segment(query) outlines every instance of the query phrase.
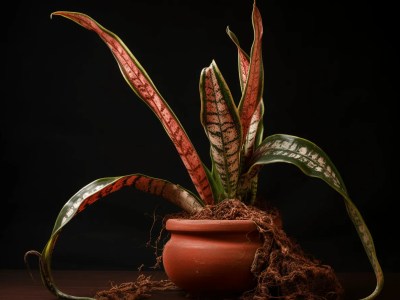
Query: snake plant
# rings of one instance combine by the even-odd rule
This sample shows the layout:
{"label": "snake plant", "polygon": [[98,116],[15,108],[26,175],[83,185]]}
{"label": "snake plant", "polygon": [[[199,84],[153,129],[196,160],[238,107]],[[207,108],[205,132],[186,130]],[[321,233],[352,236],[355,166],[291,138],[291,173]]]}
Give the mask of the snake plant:
{"label": "snake plant", "polygon": [[207,205],[212,205],[227,199],[238,199],[250,205],[254,204],[256,196],[259,172],[264,165],[281,162],[296,166],[307,175],[321,179],[342,196],[349,216],[357,231],[376,276],[377,282],[375,290],[364,299],[374,299],[381,291],[383,284],[383,274],[377,258],[372,237],[359,211],[350,199],[344,183],[338,171],[325,152],[312,142],[299,137],[283,134],[275,134],[264,138],[262,121],[264,112],[263,95],[264,73],[262,55],[262,41],[263,27],[260,12],[254,2],[252,14],[254,37],[249,56],[241,47],[235,34],[227,27],[227,34],[237,47],[239,80],[242,93],[237,105],[215,61],[201,71],[199,87],[201,104],[201,122],[210,143],[211,162],[209,168],[204,164],[174,112],[161,95],[143,67],[119,37],[102,26],[90,17],[78,12],[60,11],[54,12],[51,16],[62,16],[75,22],[83,27],[96,33],[105,43],[111,51],[125,80],[139,98],[147,104],[160,121],[171,140],[184,164],[196,189],[196,193],[171,182],[138,173],[117,177],[101,178],[90,183],[81,189],[66,202],[59,213],[49,240],[41,253],[36,252],[40,258],[40,270],[43,283],[56,297],[63,299],[92,299],[72,296],[62,292],[55,285],[51,269],[52,252],[63,227],[88,206],[100,199],[125,187],[129,187],[164,198],[189,213],[197,212]]}

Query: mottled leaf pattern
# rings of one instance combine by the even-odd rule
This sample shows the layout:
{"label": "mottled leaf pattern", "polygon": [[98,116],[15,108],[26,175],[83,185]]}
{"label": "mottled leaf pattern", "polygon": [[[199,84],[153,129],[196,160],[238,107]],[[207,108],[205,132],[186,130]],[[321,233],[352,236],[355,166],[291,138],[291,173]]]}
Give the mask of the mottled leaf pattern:
{"label": "mottled leaf pattern", "polygon": [[338,171],[327,155],[317,146],[313,143],[307,140],[298,137],[287,135],[278,134],[267,137],[255,151],[251,167],[244,176],[243,184],[250,186],[252,182],[251,178],[257,175],[261,167],[267,164],[279,162],[290,163],[298,167],[307,175],[321,179],[343,196],[348,213],[357,231],[375,273],[377,280],[377,285],[375,291],[364,299],[374,299],[380,292],[383,286],[383,273],[376,255],[373,239],[360,213],[349,197],[343,181]]}
{"label": "mottled leaf pattern", "polygon": [[248,196],[254,201],[257,188],[258,175],[262,166],[272,163],[281,162],[290,163],[298,167],[307,175],[321,179],[343,196],[348,213],[358,233],[376,275],[377,283],[376,289],[365,299],[370,300],[375,298],[380,292],[383,286],[383,274],[376,255],[372,237],[360,213],[351,200],[339,172],[324,152],[317,146],[309,141],[294,136],[278,134],[268,137],[262,141],[263,133],[262,119],[264,108],[262,98],[264,80],[261,43],[263,31],[261,16],[254,1],[252,17],[254,33],[254,39],[249,57],[241,48],[238,39],[228,28],[227,33],[237,46],[238,54],[239,79],[242,92],[241,100],[237,109],[230,92],[215,62],[202,71],[200,82],[201,108],[201,121],[211,144],[212,172],[204,166],[178,119],[157,90],[146,72],[122,41],[118,37],[84,14],[72,12],[57,12],[53,14],[65,17],[98,34],[111,50],[125,79],[133,90],[151,109],[159,119],[176,147],[189,173],[201,199],[179,186],[163,180],[149,177],[141,174],[99,179],[89,184],[73,196],[60,211],[50,238],[40,256],[40,270],[44,285],[59,299],[93,299],[84,297],[75,297],[61,292],[54,283],[51,270],[51,259],[54,247],[61,230],[74,216],[99,199],[130,185],[139,190],[163,197],[191,213],[201,210],[203,204],[212,204],[227,197],[236,197],[241,199]]}
{"label": "mottled leaf pattern", "polygon": [[241,47],[238,39],[236,35],[227,27],[226,31],[228,35],[237,47],[238,53],[238,68],[239,80],[242,93],[245,88],[247,81],[248,74],[250,65],[250,59],[248,55]]}
{"label": "mottled leaf pattern", "polygon": [[254,33],[254,39],[250,56],[250,62],[247,79],[240,103],[239,104],[239,110],[242,126],[243,136],[246,137],[250,127],[251,121],[255,112],[259,106],[263,92],[263,79],[262,46],[262,37],[263,29],[261,15],[254,2],[252,18]]}
{"label": "mottled leaf pattern", "polygon": [[125,79],[136,94],[147,104],[160,120],[165,129],[175,146],[201,198],[206,204],[213,204],[213,197],[212,192],[205,168],[190,140],[176,116],[157,90],[147,73],[123,42],[113,33],[103,27],[87,15],[81,13],[62,11],[51,14],[62,16],[75,22],[85,28],[96,32],[111,50],[116,60]]}
{"label": "mottled leaf pattern", "polygon": [[61,210],[56,220],[51,236],[42,253],[40,261],[40,267],[42,279],[47,288],[56,296],[62,299],[92,299],[90,298],[81,298],[68,295],[60,291],[56,286],[53,278],[51,274],[51,261],[53,249],[62,228],[75,216],[82,211],[88,206],[100,199],[125,187],[133,187],[141,191],[162,197],[179,206],[186,211],[193,213],[203,208],[199,199],[187,190],[177,185],[164,180],[150,177],[140,174],[135,174],[119,177],[102,178],[92,182],[83,188],[70,198]]}
{"label": "mottled leaf pattern", "polygon": [[[262,119],[264,112],[264,104],[262,98],[261,98],[259,103],[251,119],[249,128],[247,133],[244,137],[243,146],[243,154],[242,161],[247,162],[251,156],[253,152],[255,146],[259,146],[258,145],[255,140],[259,141],[258,137],[262,136],[263,130]],[[239,78],[240,86],[243,93],[246,86],[250,64],[250,58],[240,46],[239,40],[233,32],[227,27],[227,33],[228,35],[237,47],[238,53],[238,62]]]}
{"label": "mottled leaf pattern", "polygon": [[211,144],[211,154],[213,162],[225,191],[228,197],[234,197],[236,193],[236,188],[239,177],[241,141],[242,140],[240,123],[237,109],[233,101],[230,91],[214,60],[209,67],[204,69],[201,74],[200,84],[201,106],[201,121]]}

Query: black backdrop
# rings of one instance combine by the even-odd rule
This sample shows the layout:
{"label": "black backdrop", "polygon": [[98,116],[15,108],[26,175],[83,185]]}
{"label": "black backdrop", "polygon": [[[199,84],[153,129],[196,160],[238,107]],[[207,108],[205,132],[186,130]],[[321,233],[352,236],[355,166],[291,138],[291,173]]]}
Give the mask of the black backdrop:
{"label": "black backdrop", "polygon": [[[198,82],[201,69],[215,59],[229,84],[236,100],[240,95],[236,65],[236,50],[224,31],[227,25],[236,33],[245,49],[249,51],[252,40],[251,13],[252,1],[209,0],[205,1],[69,1],[14,1],[10,9],[2,13],[3,35],[1,42],[3,66],[1,122],[1,160],[2,184],[0,230],[0,268],[23,268],[23,253],[31,249],[41,250],[48,239],[58,212],[71,195],[94,179],[139,172],[156,177],[164,178],[194,190],[187,174],[174,148],[154,115],[127,86],[109,50],[96,35],[60,17],[49,18],[51,11],[68,10],[86,13],[120,36],[142,64],[183,124],[205,163],[209,165],[208,143],[199,120]],[[288,133],[312,140],[325,150],[339,169],[351,196],[363,215],[376,243],[377,253],[385,271],[399,271],[400,264],[396,242],[398,229],[395,186],[396,132],[394,127],[397,115],[394,103],[400,99],[397,87],[399,60],[394,44],[395,21],[393,8],[374,5],[364,1],[341,2],[323,1],[284,1],[258,0],[264,23],[263,51],[265,71],[265,134]],[[166,201],[136,191],[125,190],[100,201],[75,218],[64,230],[55,248],[54,263],[55,268],[88,268],[135,269],[144,263],[147,268],[154,264],[154,248],[145,246],[151,236],[156,237],[161,216],[178,210]],[[261,174],[260,193],[281,210],[285,228],[308,252],[340,271],[371,271],[368,261],[340,197],[321,181],[306,177],[292,165],[265,166]],[[158,221],[154,230],[150,231],[155,216]]]}

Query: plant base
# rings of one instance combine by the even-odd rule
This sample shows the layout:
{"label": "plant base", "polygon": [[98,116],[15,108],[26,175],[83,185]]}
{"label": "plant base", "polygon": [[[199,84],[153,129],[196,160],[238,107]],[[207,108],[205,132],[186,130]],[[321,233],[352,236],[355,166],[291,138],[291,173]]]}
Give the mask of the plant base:
{"label": "plant base", "polygon": [[[238,219],[254,221],[263,239],[263,246],[257,250],[251,270],[255,277],[257,284],[255,288],[242,294],[238,298],[244,300],[257,299],[272,299],[276,298],[288,300],[295,299],[315,300],[319,299],[338,300],[342,298],[343,290],[331,266],[321,264],[318,260],[305,254],[299,245],[290,239],[282,229],[279,213],[275,210],[264,211],[252,206],[247,206],[241,202],[233,199],[224,201],[214,206],[208,206],[200,212],[194,215],[183,214],[170,216],[174,218],[222,220],[234,220]],[[118,298],[112,298],[109,293],[108,298],[102,297],[97,299],[140,299],[122,296]],[[171,285],[171,281],[164,281],[165,286]],[[133,288],[129,293],[136,293]],[[114,295],[119,291],[115,291]]]}

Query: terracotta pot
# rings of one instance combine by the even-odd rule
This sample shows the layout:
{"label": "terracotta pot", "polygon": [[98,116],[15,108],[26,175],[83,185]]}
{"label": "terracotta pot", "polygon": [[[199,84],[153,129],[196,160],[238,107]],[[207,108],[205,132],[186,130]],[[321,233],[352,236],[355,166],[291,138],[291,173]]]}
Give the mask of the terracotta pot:
{"label": "terracotta pot", "polygon": [[255,287],[255,279],[250,270],[256,250],[262,245],[257,229],[253,221],[247,220],[201,220],[169,219],[166,224],[166,229],[170,232],[171,236],[163,251],[163,262],[166,274],[176,285],[191,294],[226,295],[240,293]]}

